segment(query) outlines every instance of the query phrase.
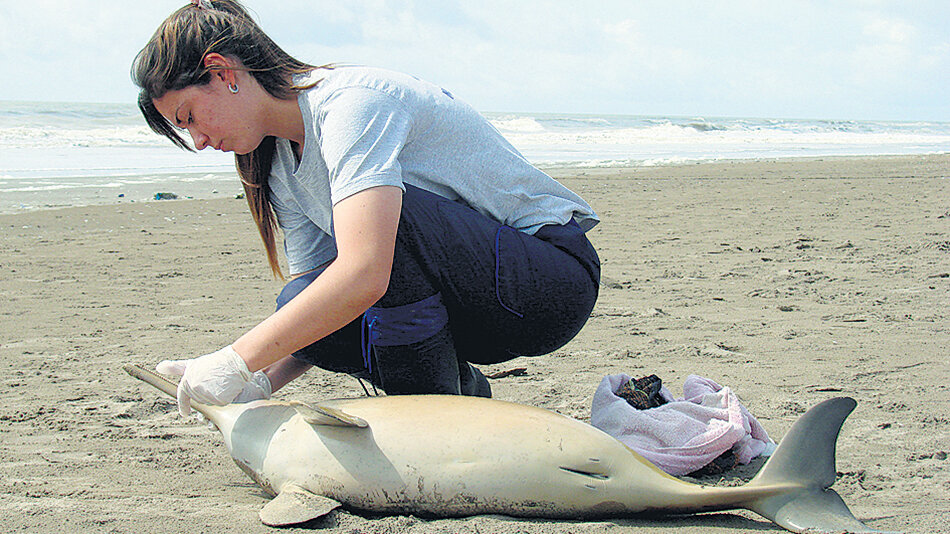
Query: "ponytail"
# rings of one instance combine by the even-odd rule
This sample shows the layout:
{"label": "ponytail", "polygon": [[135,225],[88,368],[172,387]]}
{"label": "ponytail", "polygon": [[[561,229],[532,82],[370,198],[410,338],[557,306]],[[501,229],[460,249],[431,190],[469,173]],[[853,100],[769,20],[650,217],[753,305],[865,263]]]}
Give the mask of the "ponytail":
{"label": "ponytail", "polygon": [[245,192],[245,196],[253,219],[257,227],[265,248],[266,255],[272,272],[276,278],[284,279],[279,265],[276,244],[276,238],[278,223],[270,201],[270,192],[268,180],[276,146],[276,139],[270,136],[265,138],[255,150],[248,154],[235,156],[237,169]]}

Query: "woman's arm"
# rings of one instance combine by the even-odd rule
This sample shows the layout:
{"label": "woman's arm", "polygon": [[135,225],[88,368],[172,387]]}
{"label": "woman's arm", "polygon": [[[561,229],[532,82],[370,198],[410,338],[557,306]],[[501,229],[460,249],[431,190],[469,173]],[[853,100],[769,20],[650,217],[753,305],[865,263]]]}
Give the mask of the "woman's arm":
{"label": "woman's arm", "polygon": [[[287,356],[264,369],[263,371],[268,380],[270,387],[270,394],[274,393],[290,382],[303,374],[313,366],[308,363],[291,356]],[[268,393],[265,397],[269,397]]]}
{"label": "woman's arm", "polygon": [[243,359],[251,372],[267,367],[288,355],[334,332],[358,317],[385,294],[391,273],[396,234],[402,202],[402,190],[393,186],[381,186],[364,190],[337,203],[333,208],[334,230],[337,247],[337,257],[318,278],[286,305],[234,342],[232,347]]}

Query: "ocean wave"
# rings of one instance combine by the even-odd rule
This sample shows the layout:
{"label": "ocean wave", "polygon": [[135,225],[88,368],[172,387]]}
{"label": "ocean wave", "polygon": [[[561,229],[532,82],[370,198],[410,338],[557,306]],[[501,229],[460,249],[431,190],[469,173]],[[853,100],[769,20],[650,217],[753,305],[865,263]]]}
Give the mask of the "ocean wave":
{"label": "ocean wave", "polygon": [[[742,118],[559,114],[553,113],[487,113],[488,120],[532,163],[582,166],[663,165],[697,161],[813,156],[950,153],[950,122],[915,122],[832,120],[811,120]],[[92,187],[161,175],[166,182],[174,175],[180,184],[201,183],[210,172],[212,182],[225,173],[234,176],[233,156],[210,151],[197,155],[179,150],[166,139],[153,133],[145,124],[134,105],[13,103],[0,103],[0,192],[28,194],[34,188],[75,187],[78,181]]]}
{"label": "ocean wave", "polygon": [[543,132],[547,130],[538,120],[527,117],[518,117],[520,118],[499,119],[489,121],[501,132],[504,133]]}
{"label": "ocean wave", "polygon": [[511,141],[517,146],[519,141],[531,144],[629,145],[662,143],[669,144],[744,145],[760,143],[811,146],[822,145],[887,146],[893,145],[940,146],[950,147],[950,131],[943,133],[868,130],[801,129],[797,131],[785,129],[751,128],[728,128],[718,124],[697,123],[677,124],[668,121],[641,128],[624,128],[589,130],[573,132],[533,130],[511,131],[507,132]]}
{"label": "ocean wave", "polygon": [[92,128],[72,129],[35,126],[15,126],[0,129],[0,148],[7,150],[24,148],[59,147],[113,147],[118,148],[131,146],[138,147],[162,147],[170,145],[167,140],[155,134],[145,126],[113,126],[105,128]]}
{"label": "ocean wave", "polygon": [[706,122],[692,122],[686,125],[686,127],[691,128],[695,130],[700,132],[719,131],[725,131],[727,128],[724,126]]}
{"label": "ocean wave", "polygon": [[[92,187],[90,184],[76,183],[59,183],[60,184],[26,186],[7,188],[0,188],[0,193],[17,193],[32,192],[55,191],[67,189],[87,188]],[[97,185],[94,187],[105,187],[103,186]]]}
{"label": "ocean wave", "polygon": [[70,122],[106,120],[122,120],[131,119],[142,120],[136,104],[71,103],[53,102],[7,102],[0,102],[0,127],[5,126],[7,121],[24,122],[34,122],[41,120],[51,124]]}

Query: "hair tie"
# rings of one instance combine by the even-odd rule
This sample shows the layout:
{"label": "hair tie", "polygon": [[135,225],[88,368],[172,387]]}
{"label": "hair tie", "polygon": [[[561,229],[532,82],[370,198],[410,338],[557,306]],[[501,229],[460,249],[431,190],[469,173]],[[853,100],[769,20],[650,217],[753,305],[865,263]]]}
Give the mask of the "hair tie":
{"label": "hair tie", "polygon": [[192,4],[193,4],[195,8],[200,9],[215,10],[210,0],[192,0]]}

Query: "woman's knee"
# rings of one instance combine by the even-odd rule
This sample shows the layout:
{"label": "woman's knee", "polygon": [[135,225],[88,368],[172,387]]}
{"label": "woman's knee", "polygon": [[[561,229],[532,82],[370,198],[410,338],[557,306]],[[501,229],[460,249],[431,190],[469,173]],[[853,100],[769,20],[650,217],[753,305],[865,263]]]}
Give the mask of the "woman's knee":
{"label": "woman's knee", "polygon": [[525,299],[512,303],[520,308],[518,315],[497,305],[488,310],[468,311],[456,315],[457,322],[454,326],[463,359],[480,364],[498,363],[522,356],[537,356],[553,352],[571,341],[580,331],[589,319],[597,298],[597,287],[588,277],[584,276],[575,284],[557,289],[550,288],[544,299]]}

